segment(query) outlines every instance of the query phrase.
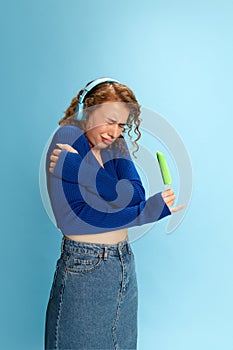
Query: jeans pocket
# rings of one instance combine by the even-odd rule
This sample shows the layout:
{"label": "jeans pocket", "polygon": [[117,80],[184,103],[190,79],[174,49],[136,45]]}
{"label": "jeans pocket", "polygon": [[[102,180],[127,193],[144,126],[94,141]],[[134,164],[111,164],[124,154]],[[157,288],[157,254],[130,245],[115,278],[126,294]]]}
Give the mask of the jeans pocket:
{"label": "jeans pocket", "polygon": [[102,264],[103,258],[102,259],[102,254],[94,255],[86,253],[82,253],[78,254],[75,254],[75,256],[71,256],[69,260],[67,265],[66,270],[67,271],[71,273],[77,273],[90,272],[97,269],[98,267],[99,269]]}

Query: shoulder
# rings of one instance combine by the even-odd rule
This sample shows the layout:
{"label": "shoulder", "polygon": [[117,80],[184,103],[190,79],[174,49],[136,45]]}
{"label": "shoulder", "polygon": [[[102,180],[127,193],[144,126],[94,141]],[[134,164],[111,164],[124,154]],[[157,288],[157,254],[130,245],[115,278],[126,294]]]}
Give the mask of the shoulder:
{"label": "shoulder", "polygon": [[56,135],[71,134],[81,134],[79,135],[83,134],[83,132],[79,127],[72,125],[66,125],[64,126],[59,126],[55,132]]}
{"label": "shoulder", "polygon": [[64,125],[66,126],[61,126],[56,129],[54,133],[53,138],[55,142],[66,143],[72,144],[77,141],[77,139],[83,135],[83,132],[79,127],[71,125]]}

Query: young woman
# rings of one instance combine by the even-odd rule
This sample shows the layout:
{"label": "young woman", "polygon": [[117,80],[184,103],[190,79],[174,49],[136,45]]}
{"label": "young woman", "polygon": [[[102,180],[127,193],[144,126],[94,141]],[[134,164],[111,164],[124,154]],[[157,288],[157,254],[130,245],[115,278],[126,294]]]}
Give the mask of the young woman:
{"label": "young woman", "polygon": [[175,197],[173,189],[155,194],[146,200],[144,189],[129,152],[123,135],[127,130],[129,137],[133,127],[137,138],[134,142],[138,150],[137,141],[140,137],[140,107],[132,91],[126,86],[112,78],[101,78],[87,84],[72,101],[64,116],[59,122],[60,127],[56,132],[48,149],[46,163],[47,185],[51,203],[58,227],[63,234],[60,257],[57,262],[46,313],[45,336],[45,349],[102,349],[137,349],[137,322],[138,292],[134,256],[127,234],[128,228],[159,220],[183,207],[172,208]]}

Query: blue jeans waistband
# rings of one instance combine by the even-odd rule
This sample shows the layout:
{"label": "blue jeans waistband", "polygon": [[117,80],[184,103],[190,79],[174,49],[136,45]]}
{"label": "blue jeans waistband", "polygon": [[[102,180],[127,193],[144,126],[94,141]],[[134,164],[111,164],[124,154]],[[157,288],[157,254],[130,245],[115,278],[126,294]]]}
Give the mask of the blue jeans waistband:
{"label": "blue jeans waistband", "polygon": [[69,239],[64,236],[63,235],[61,246],[61,252],[78,253],[85,253],[98,254],[96,255],[103,253],[104,259],[106,259],[108,255],[113,256],[118,256],[122,253],[127,252],[130,254],[132,253],[131,247],[127,239],[116,244],[94,243],[77,241]]}

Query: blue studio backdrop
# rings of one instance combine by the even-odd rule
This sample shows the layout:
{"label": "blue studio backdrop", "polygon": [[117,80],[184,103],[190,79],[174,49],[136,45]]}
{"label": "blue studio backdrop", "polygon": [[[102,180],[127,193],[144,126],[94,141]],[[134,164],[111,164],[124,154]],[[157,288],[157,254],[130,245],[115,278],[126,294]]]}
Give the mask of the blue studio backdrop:
{"label": "blue studio backdrop", "polygon": [[[233,2],[225,0],[187,1],[178,0],[112,1],[107,0],[91,1],[68,0],[15,1],[1,2],[1,140],[2,144],[1,161],[1,297],[0,330],[1,348],[5,350],[39,350],[43,348],[45,312],[56,262],[60,252],[61,234],[48,217],[41,200],[39,185],[39,167],[42,153],[46,143],[72,99],[87,82],[98,77],[108,76],[113,77],[132,88],[141,105],[161,113],[180,135],[189,154],[193,171],[193,186],[192,199],[183,220],[172,234],[166,234],[167,217],[153,226],[144,236],[132,243],[135,254],[139,289],[139,327],[138,350],[208,350],[233,350],[233,289],[232,270],[233,262],[232,185],[232,112],[233,50],[232,46],[233,20]],[[179,190],[175,183],[174,191]]]}

